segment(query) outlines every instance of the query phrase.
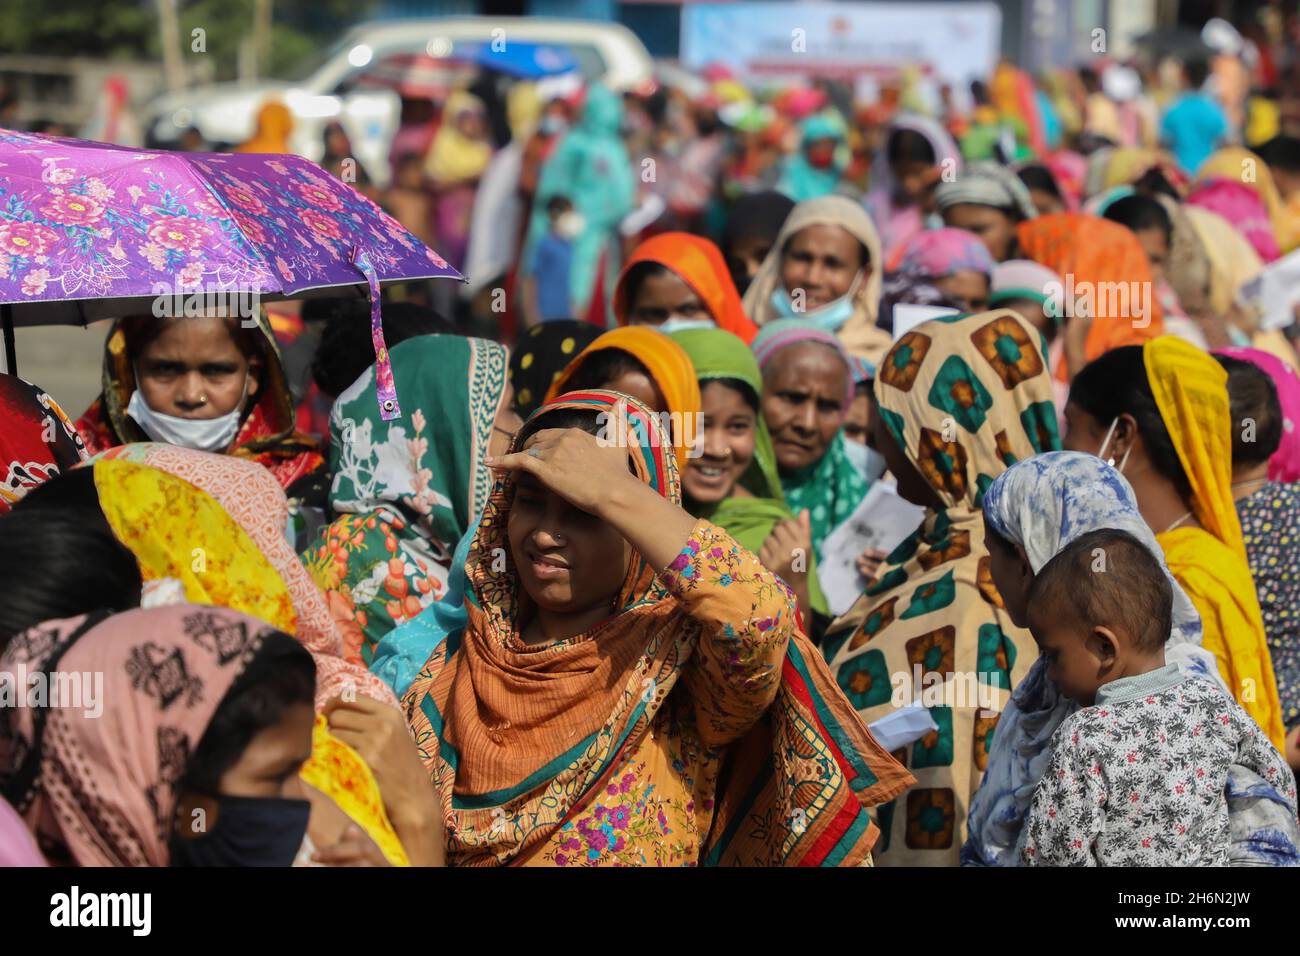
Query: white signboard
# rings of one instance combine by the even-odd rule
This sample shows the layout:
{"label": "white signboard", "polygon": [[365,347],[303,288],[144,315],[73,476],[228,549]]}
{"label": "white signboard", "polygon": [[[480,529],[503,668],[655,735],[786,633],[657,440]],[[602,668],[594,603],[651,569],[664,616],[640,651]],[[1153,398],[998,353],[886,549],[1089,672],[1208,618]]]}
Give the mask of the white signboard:
{"label": "white signboard", "polygon": [[748,76],[807,75],[854,77],[866,73],[892,74],[904,66],[919,67],[938,81],[963,86],[973,79],[988,79],[999,59],[1001,44],[1001,11],[994,3],[825,3],[742,2],[719,4],[686,4],[682,12],[681,57],[686,66],[697,69],[711,63],[722,63]]}

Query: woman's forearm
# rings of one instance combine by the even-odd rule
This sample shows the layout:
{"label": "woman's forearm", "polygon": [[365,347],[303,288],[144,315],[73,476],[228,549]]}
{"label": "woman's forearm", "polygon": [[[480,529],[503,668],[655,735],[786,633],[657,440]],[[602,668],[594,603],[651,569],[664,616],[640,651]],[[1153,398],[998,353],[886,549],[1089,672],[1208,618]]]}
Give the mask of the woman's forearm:
{"label": "woman's forearm", "polygon": [[627,481],[614,485],[604,499],[598,517],[614,527],[656,571],[662,571],[679,555],[696,523],[695,519],[679,506],[664,498],[651,488],[630,474]]}

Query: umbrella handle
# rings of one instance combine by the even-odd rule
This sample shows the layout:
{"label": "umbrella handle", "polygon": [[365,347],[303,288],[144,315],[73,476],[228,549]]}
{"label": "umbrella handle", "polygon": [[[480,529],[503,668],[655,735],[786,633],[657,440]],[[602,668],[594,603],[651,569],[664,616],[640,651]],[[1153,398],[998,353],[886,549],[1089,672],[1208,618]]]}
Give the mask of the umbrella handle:
{"label": "umbrella handle", "polygon": [[16,347],[12,309],[11,304],[0,305],[0,321],[3,325],[3,338],[8,374],[17,377]]}
{"label": "umbrella handle", "polygon": [[401,417],[390,357],[383,334],[380,294],[377,274],[368,254],[359,247],[353,247],[351,262],[365,277],[368,283],[371,308],[371,334],[375,355],[376,393],[382,420],[391,421]]}

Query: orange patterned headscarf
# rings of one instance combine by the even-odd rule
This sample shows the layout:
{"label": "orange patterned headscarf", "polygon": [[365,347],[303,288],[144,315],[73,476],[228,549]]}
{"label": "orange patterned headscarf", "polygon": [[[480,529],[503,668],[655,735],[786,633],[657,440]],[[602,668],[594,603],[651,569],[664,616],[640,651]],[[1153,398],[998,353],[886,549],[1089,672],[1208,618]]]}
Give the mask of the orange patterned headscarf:
{"label": "orange patterned headscarf", "polygon": [[[1067,295],[1073,285],[1076,300],[1064,304],[1071,309],[1083,294],[1090,295],[1094,304],[1094,315],[1085,346],[1088,362],[1110,350],[1125,345],[1138,345],[1163,334],[1163,319],[1156,295],[1149,261],[1134,234],[1120,224],[1084,213],[1057,213],[1022,222],[1016,231],[1023,255],[1060,274]],[[1136,314],[1143,305],[1141,318]]]}
{"label": "orange patterned headscarf", "polygon": [[626,278],[632,268],[641,262],[653,262],[674,271],[700,298],[717,326],[736,335],[748,345],[757,333],[757,327],[744,312],[740,298],[720,250],[709,240],[683,232],[668,232],[656,236],[640,244],[633,252],[620,274],[614,292],[613,309],[619,324],[625,324],[631,303],[627,301]]}

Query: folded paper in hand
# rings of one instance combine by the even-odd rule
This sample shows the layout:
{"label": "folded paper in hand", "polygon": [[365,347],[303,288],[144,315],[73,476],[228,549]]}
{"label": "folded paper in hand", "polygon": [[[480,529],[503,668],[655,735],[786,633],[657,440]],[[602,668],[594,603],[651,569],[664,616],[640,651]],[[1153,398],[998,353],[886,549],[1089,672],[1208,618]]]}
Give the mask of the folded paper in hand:
{"label": "folded paper in hand", "polygon": [[925,515],[925,509],[901,498],[893,486],[879,480],[872,487],[849,518],[831,532],[824,541],[818,568],[818,578],[832,613],[837,616],[847,611],[863,591],[863,582],[855,561],[866,549],[873,549],[890,552],[919,526]]}

